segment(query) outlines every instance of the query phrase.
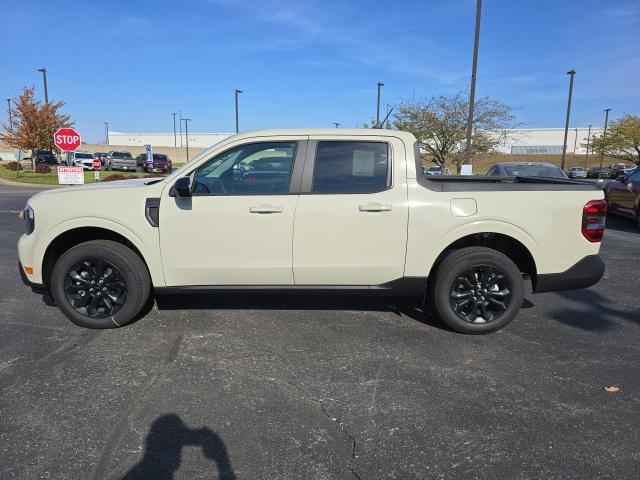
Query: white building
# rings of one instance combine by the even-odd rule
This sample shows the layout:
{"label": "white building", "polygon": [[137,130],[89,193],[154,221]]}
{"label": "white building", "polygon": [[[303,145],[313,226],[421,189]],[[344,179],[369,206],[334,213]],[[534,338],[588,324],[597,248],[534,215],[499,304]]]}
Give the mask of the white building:
{"label": "white building", "polygon": [[[528,129],[515,129],[508,132],[505,142],[498,149],[501,153],[522,154],[562,154],[564,135],[564,128],[532,128]],[[180,147],[185,146],[186,139],[185,134],[177,133],[175,137],[173,133],[137,133],[109,132],[109,143],[113,145],[134,146],[143,146],[148,143],[156,147]],[[189,147],[206,148],[234,134],[230,133],[190,133],[188,137]],[[582,154],[586,153],[583,144],[587,141],[588,128],[569,128],[567,142],[567,153],[573,153]],[[591,136],[602,134],[602,128],[595,127],[591,129]]]}
{"label": "white building", "polygon": [[[530,129],[515,129],[508,132],[504,144],[497,149],[502,153],[519,154],[562,154],[564,139],[564,128],[532,128]],[[571,153],[582,154],[586,153],[586,147],[582,144],[586,143],[589,131],[589,128],[569,128],[567,138],[567,153]],[[602,127],[591,128],[591,137],[602,134]]]}
{"label": "white building", "polygon": [[[147,144],[151,144],[155,147],[182,147],[186,145],[187,139],[185,133],[176,132],[175,138],[173,132],[167,133],[130,133],[110,131],[108,137],[110,145],[135,146],[143,146]],[[225,139],[234,134],[230,133],[193,133],[189,132],[188,138],[188,142],[189,147],[202,148],[207,148]]]}

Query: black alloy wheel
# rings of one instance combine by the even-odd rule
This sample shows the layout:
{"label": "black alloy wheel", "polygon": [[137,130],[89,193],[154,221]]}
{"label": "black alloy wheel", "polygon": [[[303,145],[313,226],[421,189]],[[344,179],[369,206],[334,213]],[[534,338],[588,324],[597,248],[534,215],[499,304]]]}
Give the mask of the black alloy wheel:
{"label": "black alloy wheel", "polygon": [[458,317],[464,321],[473,324],[484,324],[498,319],[508,308],[511,298],[511,286],[503,273],[497,268],[486,265],[478,265],[467,269],[458,275],[451,285],[450,298],[450,305]]}
{"label": "black alloy wheel", "polygon": [[70,268],[64,282],[64,290],[71,305],[78,313],[91,318],[100,318],[111,317],[120,310],[126,301],[127,295],[127,285],[123,276],[115,266],[105,261],[95,258],[90,258],[79,262]]}

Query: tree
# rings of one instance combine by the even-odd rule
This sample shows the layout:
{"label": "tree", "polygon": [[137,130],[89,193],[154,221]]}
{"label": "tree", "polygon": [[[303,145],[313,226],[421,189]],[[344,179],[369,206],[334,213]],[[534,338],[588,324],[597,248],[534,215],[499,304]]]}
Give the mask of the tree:
{"label": "tree", "polygon": [[593,151],[604,154],[611,157],[632,162],[640,167],[640,116],[636,115],[626,114],[609,125],[606,136],[601,135],[593,137],[591,144]]}
{"label": "tree", "polygon": [[[434,97],[427,101],[406,101],[397,106],[394,124],[395,128],[413,133],[419,141],[421,148],[429,153],[437,164],[444,168],[447,161],[453,163],[459,171],[464,159],[468,110],[468,96],[462,92],[452,96],[444,96]],[[480,154],[492,151],[506,140],[514,119],[510,107],[500,102],[485,97],[477,100],[474,109],[472,144],[472,154]]]}
{"label": "tree", "polygon": [[65,102],[59,102],[44,104],[35,99],[35,87],[25,87],[19,98],[13,101],[14,105],[10,112],[13,119],[13,128],[9,125],[3,124],[4,132],[0,134],[0,139],[11,147],[22,150],[31,151],[33,160],[33,150],[54,148],[53,135],[58,128],[72,126],[69,115],[57,113]]}

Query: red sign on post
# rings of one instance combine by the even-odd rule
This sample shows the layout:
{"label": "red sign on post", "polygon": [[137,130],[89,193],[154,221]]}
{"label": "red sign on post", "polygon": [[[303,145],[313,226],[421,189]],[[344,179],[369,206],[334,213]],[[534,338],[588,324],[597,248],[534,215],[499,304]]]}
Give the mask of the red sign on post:
{"label": "red sign on post", "polygon": [[100,170],[102,165],[101,161],[98,159],[94,159],[92,162],[92,166],[93,170]]}
{"label": "red sign on post", "polygon": [[57,130],[57,131],[54,135],[54,144],[63,151],[75,151],[80,147],[81,143],[81,139],[80,134],[73,128],[69,127],[65,127]]}

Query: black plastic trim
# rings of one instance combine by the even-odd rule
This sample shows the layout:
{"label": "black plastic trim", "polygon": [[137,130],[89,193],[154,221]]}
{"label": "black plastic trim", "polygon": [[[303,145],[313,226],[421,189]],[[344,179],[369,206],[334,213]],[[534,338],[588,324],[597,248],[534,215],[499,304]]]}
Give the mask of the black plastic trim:
{"label": "black plastic trim", "polygon": [[603,276],[606,266],[598,254],[585,257],[563,273],[541,274],[537,275],[536,283],[533,292],[538,293],[585,288],[595,285]]}
{"label": "black plastic trim", "polygon": [[194,294],[228,292],[240,293],[244,292],[259,293],[283,293],[300,292],[312,294],[331,293],[385,294],[395,296],[414,296],[421,295],[426,287],[427,277],[404,277],[378,285],[205,285],[187,286],[155,287],[154,292],[159,295],[170,294]]}
{"label": "black plastic trim", "polygon": [[150,225],[153,227],[159,227],[159,218],[160,198],[156,197],[152,198],[147,198],[145,201],[145,217]]}

